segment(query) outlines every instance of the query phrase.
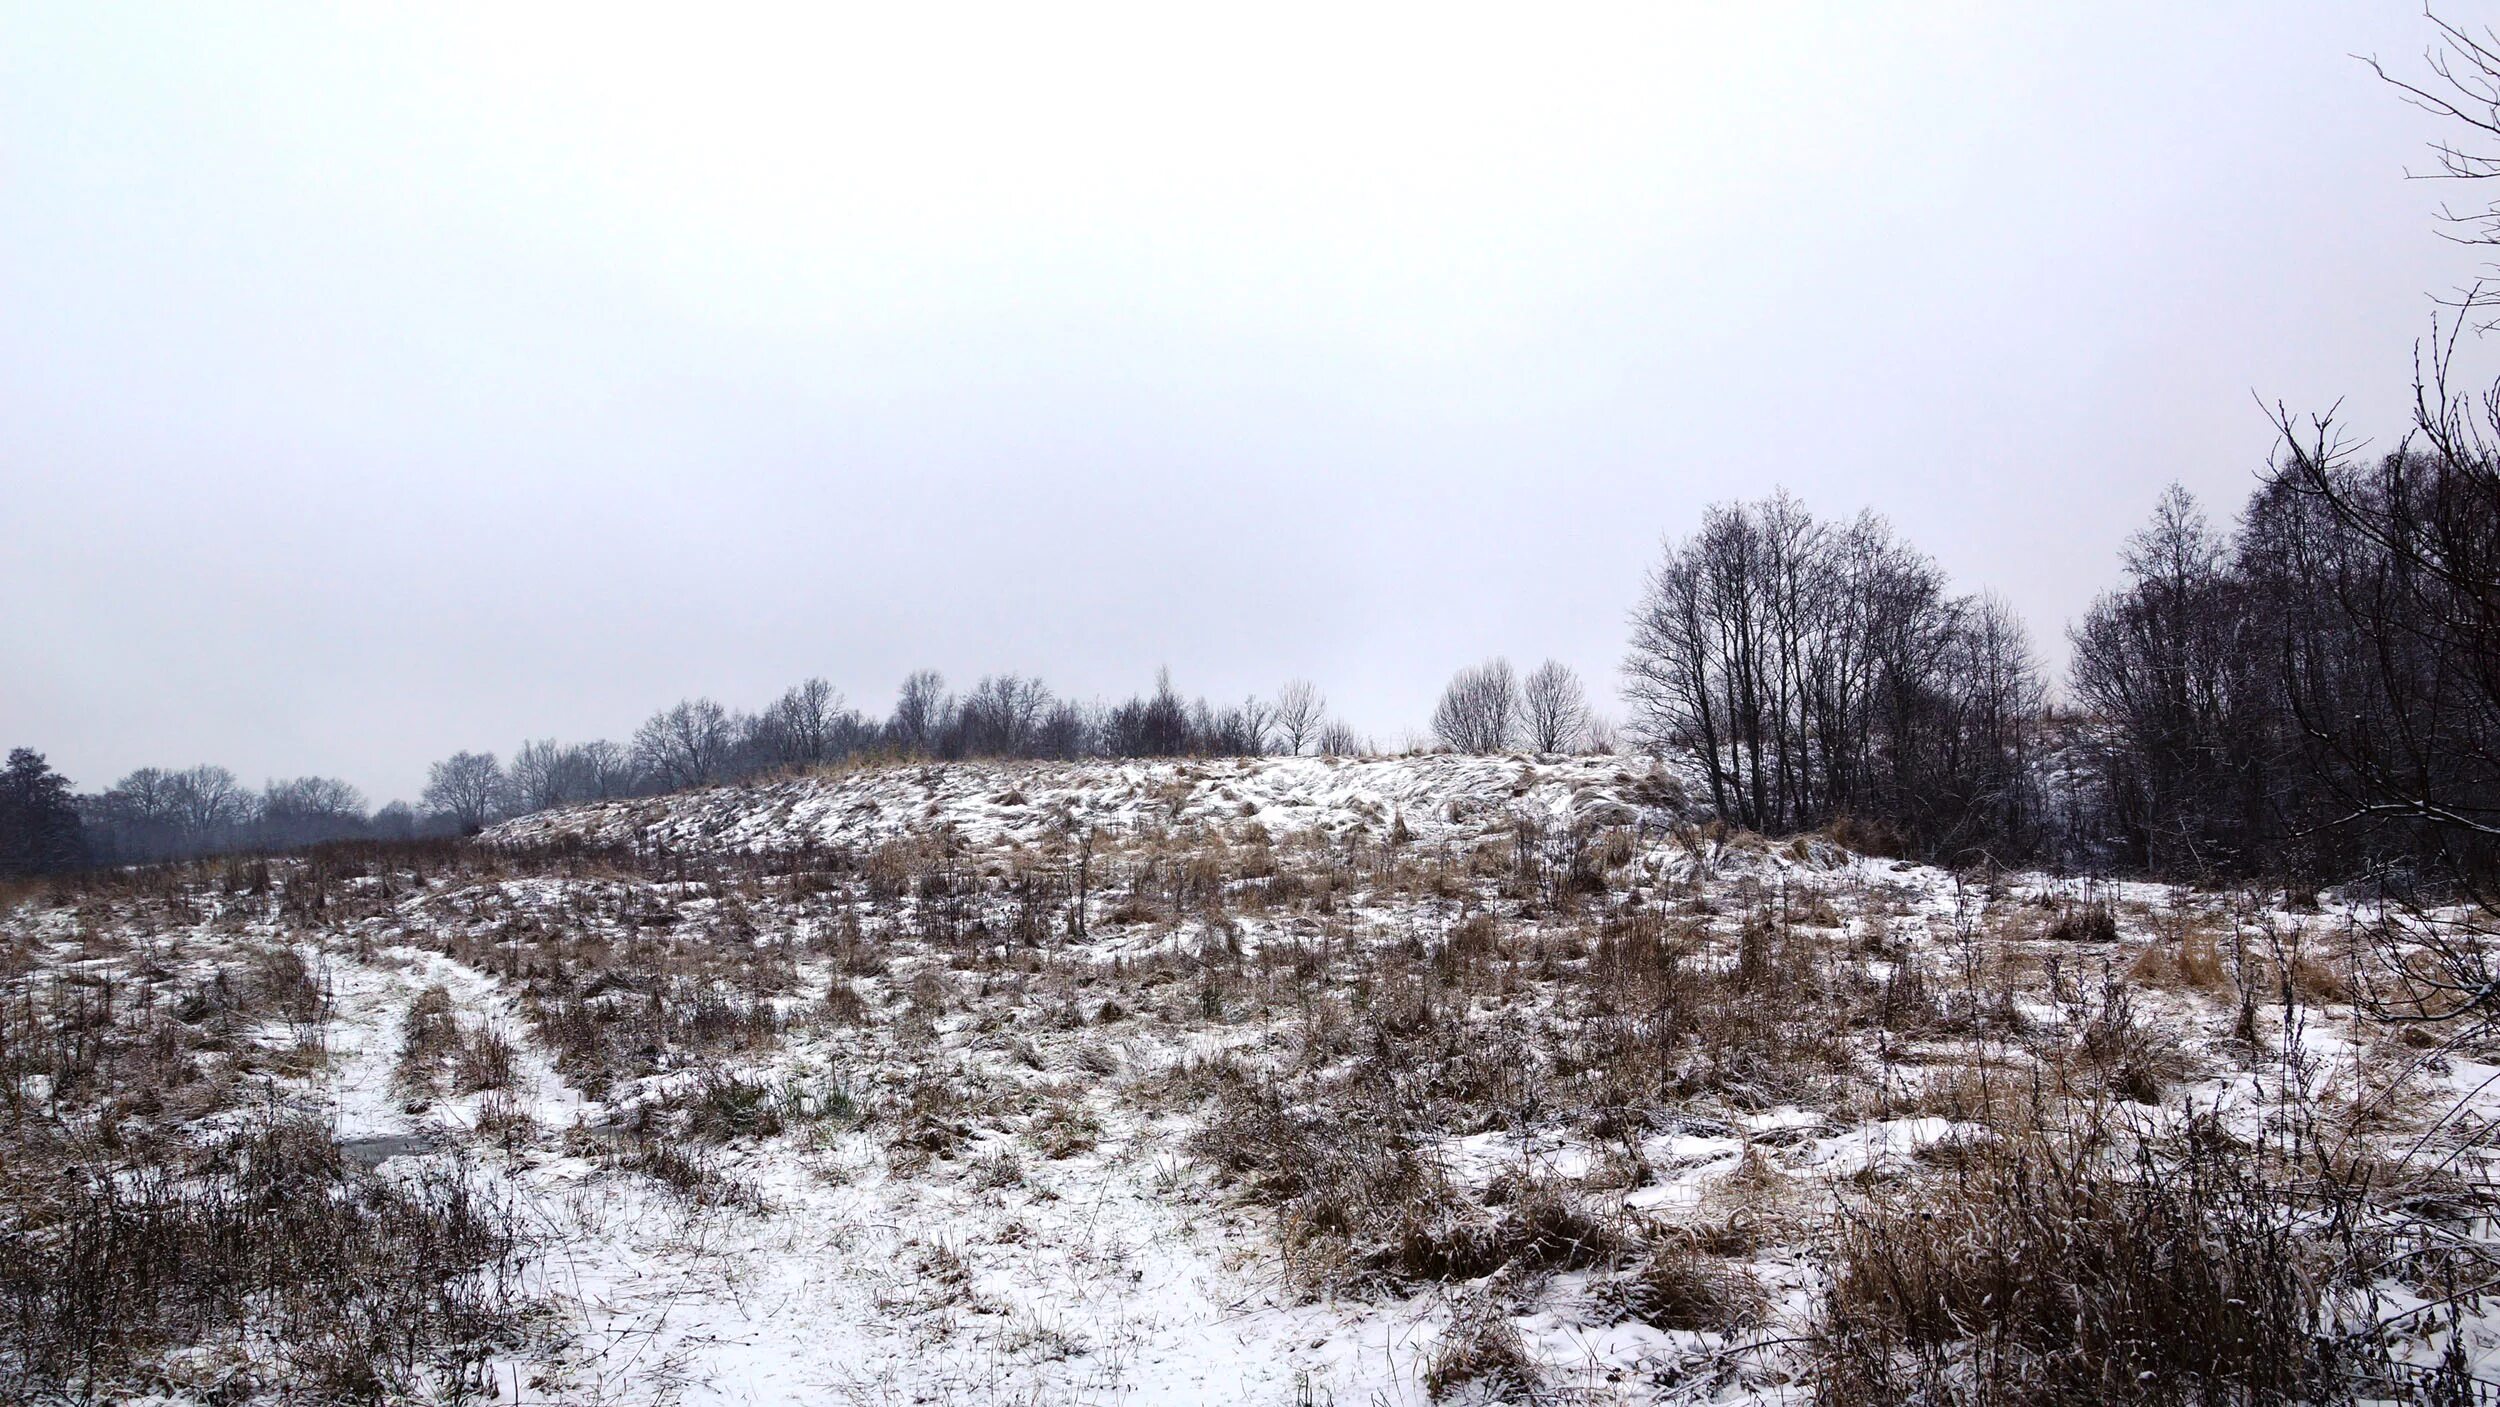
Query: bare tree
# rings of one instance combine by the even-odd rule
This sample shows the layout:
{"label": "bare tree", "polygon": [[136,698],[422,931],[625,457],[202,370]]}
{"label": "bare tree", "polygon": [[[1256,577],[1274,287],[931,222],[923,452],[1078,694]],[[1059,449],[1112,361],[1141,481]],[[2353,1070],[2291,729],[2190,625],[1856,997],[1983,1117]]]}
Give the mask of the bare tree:
{"label": "bare tree", "polygon": [[296,846],[343,838],[364,832],[366,821],[364,797],[358,789],[340,779],[311,776],[283,781],[273,780],[265,786],[255,830],[260,844],[272,846]]}
{"label": "bare tree", "polygon": [[107,793],[120,817],[137,823],[170,825],[177,823],[180,800],[176,774],[157,767],[141,767],[124,776]]}
{"label": "bare tree", "polygon": [[1485,754],[1500,752],[1512,744],[1520,719],[1519,691],[1514,672],[1506,659],[1496,658],[1476,667],[1459,671],[1445,689],[1432,721],[1435,734],[1444,745],[1458,752]]}
{"label": "bare tree", "polygon": [[1299,755],[1316,743],[1325,726],[1326,699],[1308,679],[1297,678],[1287,681],[1278,691],[1272,713],[1277,745],[1286,755]]}
{"label": "bare tree", "polygon": [[611,740],[601,739],[580,745],[575,751],[585,797],[604,800],[626,793],[633,786],[633,769],[630,755],[624,747]]}
{"label": "bare tree", "polygon": [[514,804],[522,811],[539,811],[559,806],[573,798],[571,787],[577,773],[577,765],[571,751],[550,738],[524,742],[515,752],[507,773],[507,781]]}
{"label": "bare tree", "polygon": [[175,772],[155,767],[142,767],[129,772],[84,808],[98,859],[108,864],[171,858],[185,850],[181,789]]}
{"label": "bare tree", "polygon": [[341,779],[315,776],[308,776],[282,782],[274,781],[268,786],[263,807],[264,816],[274,809],[306,816],[361,823],[365,813],[364,797],[359,789]]}
{"label": "bare tree", "polygon": [[492,753],[463,752],[432,764],[422,798],[428,809],[452,822],[462,833],[474,833],[499,812],[506,778]]}
{"label": "bare tree", "polygon": [[2037,681],[2026,651],[2013,650],[2006,619],[1970,598],[1948,596],[1941,570],[1869,513],[1839,525],[1818,522],[1792,497],[1778,493],[1755,504],[1713,505],[1693,538],[1670,545],[1636,609],[1625,675],[1636,734],[1652,748],[1688,747],[1701,765],[1719,815],[1764,833],[1809,828],[1846,816],[1881,822],[1912,844],[2005,854],[1995,837],[2024,812],[2002,811],[2022,784],[2019,732],[2009,720],[2012,670]]}
{"label": "bare tree", "polygon": [[1351,726],[1341,720],[1332,720],[1321,729],[1315,741],[1315,749],[1321,756],[1336,757],[1357,757],[1369,755],[1372,750],[1368,742],[1355,733]]}
{"label": "bare tree", "polygon": [[1584,688],[1575,672],[1549,658],[1528,675],[1522,690],[1522,723],[1530,750],[1542,754],[1569,753],[1581,747],[1588,732],[1589,714]]}
{"label": "bare tree", "polygon": [[935,670],[920,670],[909,675],[900,688],[890,726],[896,745],[911,753],[926,754],[934,751],[951,709],[946,695],[944,677]]}
{"label": "bare tree", "polygon": [[1039,679],[1008,674],[983,677],[956,711],[955,734],[942,749],[952,755],[1016,757],[1028,755],[1053,704],[1052,696]]}
{"label": "bare tree", "polygon": [[683,701],[654,715],[637,731],[633,745],[637,763],[672,789],[709,785],[721,778],[736,733],[732,720],[722,705],[706,697]]}
{"label": "bare tree", "polygon": [[1592,712],[1584,728],[1584,750],[1594,754],[1607,755],[1615,753],[1621,749],[1620,733],[1615,721],[1609,716]]}
{"label": "bare tree", "polygon": [[2212,527],[2192,496],[2175,483],[2159,498],[2151,524],[2130,538],[2123,553],[2129,584],[2098,599],[2071,633],[2071,681],[2078,699],[2113,730],[2120,746],[2108,754],[2107,790],[2132,864],[2193,873],[2239,868],[2251,859],[2252,843],[2269,827],[2267,802],[2241,785],[2267,746],[2262,735],[2281,688],[2248,645],[2244,625],[2255,605],[2245,580],[2231,566],[2231,542]]}
{"label": "bare tree", "polygon": [[[2390,73],[2374,56],[2362,61],[2413,105],[2454,125],[2459,136],[2431,143],[2436,170],[2406,173],[2413,178],[2468,184],[2500,181],[2500,37],[2488,29],[2477,32],[2436,15],[2425,13],[2437,37],[2425,57],[2429,74],[2415,82]],[[2444,236],[2463,244],[2500,247],[2500,200],[2486,191],[2484,198],[2461,207],[2443,202],[2436,213]],[[2451,302],[2468,311],[2500,305],[2500,290],[2485,279],[2460,292]],[[2489,265],[2485,273],[2500,273],[2500,265]]]}
{"label": "bare tree", "polygon": [[[2268,789],[2311,795],[2282,809],[2308,819],[2307,836],[2328,838],[2342,870],[2369,869],[2381,901],[2367,927],[2378,961],[2358,966],[2364,1003],[2380,1017],[2406,1022],[2468,1021],[2479,1038],[2500,1020],[2500,685],[2500,384],[2476,394],[2452,386],[2458,338],[2500,300],[2492,265],[2451,303],[2460,310],[2415,351],[2413,428],[2394,450],[2370,464],[2327,413],[2301,425],[2279,404],[2273,414],[2282,441],[2266,482],[2252,501],[2234,575],[2245,583],[2247,610],[2233,613],[2234,637],[2272,635],[2269,701],[2280,695],[2278,731],[2307,765],[2298,787]],[[2411,102],[2450,124],[2429,178],[2470,184],[2500,181],[2500,33],[2429,16],[2436,35],[2424,79],[2409,82],[2365,61]],[[2445,236],[2473,246],[2500,246],[2500,200],[2484,185],[2480,199],[2439,210]]]}
{"label": "bare tree", "polygon": [[1274,708],[1254,695],[1247,697],[1241,705],[1225,711],[1220,730],[1225,750],[1244,756],[1265,756],[1269,751],[1275,727]]}
{"label": "bare tree", "polygon": [[812,677],[788,690],[763,716],[777,762],[787,765],[815,765],[833,759],[839,749],[849,711],[841,693],[821,677]]}
{"label": "bare tree", "polygon": [[1086,707],[1071,701],[1061,700],[1054,703],[1042,719],[1027,752],[1030,756],[1068,760],[1088,755],[1099,732],[1093,712]]}
{"label": "bare tree", "polygon": [[230,770],[218,766],[200,765],[173,775],[167,782],[171,790],[173,811],[193,845],[212,844],[219,833],[240,825],[249,818],[250,798]]}

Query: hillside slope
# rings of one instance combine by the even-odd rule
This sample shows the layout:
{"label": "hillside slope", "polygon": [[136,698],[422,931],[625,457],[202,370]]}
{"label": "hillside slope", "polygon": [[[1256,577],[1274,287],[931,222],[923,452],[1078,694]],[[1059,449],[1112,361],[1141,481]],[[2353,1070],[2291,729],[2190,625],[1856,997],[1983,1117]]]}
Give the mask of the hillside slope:
{"label": "hillside slope", "polygon": [[[2418,1315],[2490,1265],[2500,1051],[2391,1036],[2354,1003],[2378,970],[2352,908],[2285,909],[2273,895],[1942,869],[1700,824],[1699,783],[1672,760],[1435,757],[887,766],[555,811],[498,825],[484,837],[99,875],[0,898],[1,1377],[69,1398],[229,1401],[281,1385],[314,1396],[626,1404],[1216,1404],[2092,1402],[2262,1399],[2251,1385],[2395,1369],[2325,1360],[2315,1325],[2397,1314],[2383,1357],[2489,1374],[2500,1355],[2485,1305]],[[99,1169],[146,1197],[147,1225],[197,1229],[107,1256],[124,1203],[91,1195]],[[2312,1231],[2325,1196],[2369,1229],[2333,1243]],[[1937,1318],[1898,1314],[1886,1285],[1925,1284]],[[2178,1225],[2214,1233],[2136,1252]]]}
{"label": "hillside slope", "polygon": [[1685,758],[1476,756],[1432,755],[1373,758],[1282,758],[1092,762],[966,762],[852,767],[805,777],[565,808],[505,821],[483,834],[486,844],[511,847],[653,844],[674,850],[772,852],[866,846],[901,835],[949,832],[971,845],[1028,844],[1089,829],[1117,837],[1155,829],[1241,832],[1254,823],[1279,836],[1315,831],[1337,839],[1383,836],[1401,821],[1417,840],[1435,841],[1528,819],[1542,826],[1668,824],[1696,815],[1697,769]]}

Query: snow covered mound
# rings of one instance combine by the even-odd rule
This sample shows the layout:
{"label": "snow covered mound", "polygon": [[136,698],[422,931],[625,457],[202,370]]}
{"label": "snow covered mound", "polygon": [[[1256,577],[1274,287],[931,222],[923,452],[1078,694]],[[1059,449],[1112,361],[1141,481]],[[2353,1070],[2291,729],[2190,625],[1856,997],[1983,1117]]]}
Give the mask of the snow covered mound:
{"label": "snow covered mound", "polygon": [[1419,841],[1475,833],[1522,818],[1544,825],[1668,823],[1693,815],[1701,792],[1689,759],[1608,756],[1576,757],[1434,755],[1373,758],[1288,758],[891,764],[858,766],[812,776],[552,810],[503,822],[481,838],[498,846],[657,844],[680,849],[753,852],[864,846],[905,834],[953,833],[974,845],[1024,844],[1091,829],[1115,835],[1159,828],[1245,829],[1255,823],[1277,836],[1316,829],[1333,837],[1385,833],[1400,822]]}

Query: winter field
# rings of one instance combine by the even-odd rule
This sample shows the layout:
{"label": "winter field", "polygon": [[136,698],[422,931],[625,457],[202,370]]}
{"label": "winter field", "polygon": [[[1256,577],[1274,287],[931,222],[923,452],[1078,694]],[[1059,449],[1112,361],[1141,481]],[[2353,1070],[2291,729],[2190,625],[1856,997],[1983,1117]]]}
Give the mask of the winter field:
{"label": "winter field", "polygon": [[0,1398],[620,1403],[2087,1402],[2098,1384],[2178,1383],[2178,1400],[2477,1400],[2498,1063],[2469,1033],[2358,1016],[2354,993],[2403,982],[2367,907],[2339,897],[1952,872],[1849,851],[1844,833],[1771,842],[1709,822],[1690,774],[1644,758],[1423,757],[1147,763],[893,765],[532,815],[462,843],[375,844],[61,879],[0,894]]}

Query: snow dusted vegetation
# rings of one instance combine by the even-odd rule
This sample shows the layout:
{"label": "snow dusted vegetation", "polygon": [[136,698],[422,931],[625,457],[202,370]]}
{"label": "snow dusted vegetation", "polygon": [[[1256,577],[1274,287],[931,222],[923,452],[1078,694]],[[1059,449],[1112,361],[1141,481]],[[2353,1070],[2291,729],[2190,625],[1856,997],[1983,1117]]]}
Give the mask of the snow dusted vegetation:
{"label": "snow dusted vegetation", "polygon": [[459,842],[358,846],[69,879],[12,892],[0,917],[0,1186],[15,1209],[0,1271],[15,1329],[0,1395],[698,1403],[1331,1403],[2018,1400],[2114,1374],[2236,1401],[2265,1391],[2410,1400],[2421,1382],[2462,1382],[2492,1345],[2473,1313],[2496,1066],[2449,1035],[2356,1020],[2362,910],[2306,896],[1959,872],[1855,853],[1827,834],[1773,842],[1710,822],[1690,769],[1644,758],[1424,757],[1173,762],[896,764],[540,813]]}
{"label": "snow dusted vegetation", "polygon": [[1689,790],[1701,785],[1692,769],[1607,756],[1551,758],[1538,765],[1496,756],[1433,754],[1390,758],[1283,758],[1051,763],[905,765],[540,813],[501,823],[482,839],[497,846],[654,844],[719,852],[768,853],[863,845],[938,832],[978,846],[1038,846],[1092,829],[1113,838],[1198,829],[1239,839],[1255,824],[1273,842],[1279,833],[1348,842],[1381,838],[1401,821],[1410,837],[1470,837],[1526,819],[1543,827],[1618,826],[1685,819]]}

